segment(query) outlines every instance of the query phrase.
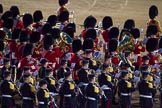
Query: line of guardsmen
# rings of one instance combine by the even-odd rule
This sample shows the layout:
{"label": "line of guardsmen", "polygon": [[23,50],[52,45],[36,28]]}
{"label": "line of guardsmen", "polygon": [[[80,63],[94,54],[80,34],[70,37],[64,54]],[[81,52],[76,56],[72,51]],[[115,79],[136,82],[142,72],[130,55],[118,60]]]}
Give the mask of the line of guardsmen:
{"label": "line of guardsmen", "polygon": [[[1,71],[0,69],[1,83],[0,87],[1,95],[1,108],[13,108],[15,104],[14,100],[17,100],[15,95],[18,95],[22,101],[21,108],[32,108],[36,105],[40,108],[98,108],[99,105],[102,108],[111,108],[113,103],[115,105],[119,103],[122,108],[131,108],[132,93],[137,89],[139,90],[140,104],[141,108],[153,108],[153,101],[155,101],[156,89],[161,88],[160,75],[162,59],[162,39],[160,35],[162,32],[159,21],[156,19],[158,15],[158,10],[156,6],[152,5],[149,10],[149,14],[150,20],[147,25],[148,25],[144,42],[139,40],[140,34],[140,30],[135,27],[135,23],[133,19],[129,19],[125,22],[124,27],[120,33],[118,28],[113,26],[112,18],[108,16],[103,18],[102,25],[103,32],[99,30],[95,30],[97,23],[97,19],[91,15],[87,17],[84,22],[84,29],[81,34],[83,42],[75,35],[76,29],[76,25],[70,22],[68,9],[65,7],[69,0],[59,0],[60,7],[58,10],[58,15],[50,15],[46,23],[42,22],[43,18],[43,13],[39,10],[34,12],[33,16],[29,13],[25,13],[21,18],[19,10],[17,6],[12,6],[9,11],[3,12],[3,8],[0,4],[0,63]],[[98,37],[101,33],[102,32],[103,40],[105,41],[104,52],[100,49],[104,46]],[[104,64],[100,61],[101,53],[105,53]],[[145,52],[146,49],[148,53],[147,55],[141,54],[141,52]],[[160,89],[160,97],[162,97],[162,89]],[[62,25],[56,25],[58,20]],[[119,100],[116,99],[118,93]]]}

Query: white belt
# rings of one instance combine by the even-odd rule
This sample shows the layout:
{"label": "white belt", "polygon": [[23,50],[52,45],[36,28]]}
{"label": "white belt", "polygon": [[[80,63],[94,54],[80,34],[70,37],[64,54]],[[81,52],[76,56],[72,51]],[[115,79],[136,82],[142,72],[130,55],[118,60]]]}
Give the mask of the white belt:
{"label": "white belt", "polygon": [[104,85],[100,88],[103,90],[110,90],[112,88],[110,88],[106,85]]}
{"label": "white belt", "polygon": [[87,99],[95,101],[96,99],[91,97],[87,97]]}
{"label": "white belt", "polygon": [[50,95],[55,96],[60,95],[58,93],[50,92],[49,93]]}
{"label": "white belt", "polygon": [[152,98],[152,96],[146,95],[140,95],[140,97],[147,98]]}
{"label": "white belt", "polygon": [[84,86],[87,86],[89,84],[87,83],[83,83]]}
{"label": "white belt", "polygon": [[71,97],[71,94],[67,94],[65,95],[63,96],[65,97]]}
{"label": "white belt", "polygon": [[39,104],[46,104],[43,102],[39,102]]}
{"label": "white belt", "polygon": [[10,95],[2,95],[2,97],[11,98],[13,97]]}
{"label": "white belt", "polygon": [[23,97],[24,100],[34,100],[32,98],[28,97]]}
{"label": "white belt", "polygon": [[130,96],[132,94],[128,93],[121,93],[122,96]]}

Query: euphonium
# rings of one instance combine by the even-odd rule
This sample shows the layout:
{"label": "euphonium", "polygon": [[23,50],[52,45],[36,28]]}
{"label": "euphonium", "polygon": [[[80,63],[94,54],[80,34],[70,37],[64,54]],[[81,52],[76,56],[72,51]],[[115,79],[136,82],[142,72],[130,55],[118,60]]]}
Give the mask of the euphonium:
{"label": "euphonium", "polygon": [[65,46],[67,52],[70,48],[69,47],[72,43],[72,38],[67,34],[63,32],[60,34],[60,38],[56,40],[57,45],[61,48],[64,48]]}
{"label": "euphonium", "polygon": [[128,50],[132,51],[132,49],[133,51],[135,47],[134,40],[134,39],[131,33],[127,32],[124,32],[122,35],[122,39],[119,44],[118,51],[121,52]]}

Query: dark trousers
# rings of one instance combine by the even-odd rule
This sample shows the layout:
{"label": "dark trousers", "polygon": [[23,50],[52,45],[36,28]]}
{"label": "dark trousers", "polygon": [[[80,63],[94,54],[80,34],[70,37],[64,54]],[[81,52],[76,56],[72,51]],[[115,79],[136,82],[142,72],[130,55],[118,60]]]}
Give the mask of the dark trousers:
{"label": "dark trousers", "polygon": [[120,102],[121,108],[131,108],[131,96],[120,96]]}
{"label": "dark trousers", "polygon": [[85,107],[86,100],[85,96],[84,98],[80,93],[78,97],[79,108],[83,108],[84,105]]}
{"label": "dark trousers", "polygon": [[146,98],[140,97],[140,104],[141,108],[153,108],[153,99],[151,98]]}
{"label": "dark trousers", "polygon": [[48,105],[44,105],[40,104],[39,103],[38,108],[49,108],[49,106]]}
{"label": "dark trousers", "polygon": [[108,100],[102,99],[102,108],[111,108],[112,104],[112,99],[106,99]]}
{"label": "dark trousers", "polygon": [[23,100],[22,107],[23,108],[34,108],[34,105],[33,100]]}
{"label": "dark trousers", "polygon": [[86,106],[85,108],[98,108],[98,104],[97,100],[91,100],[87,99]]}
{"label": "dark trousers", "polygon": [[1,104],[2,108],[13,108],[14,104],[13,99],[11,98],[2,97],[2,101]]}
{"label": "dark trousers", "polygon": [[76,97],[64,97],[63,100],[63,108],[76,108],[77,106],[77,102],[75,98]]}

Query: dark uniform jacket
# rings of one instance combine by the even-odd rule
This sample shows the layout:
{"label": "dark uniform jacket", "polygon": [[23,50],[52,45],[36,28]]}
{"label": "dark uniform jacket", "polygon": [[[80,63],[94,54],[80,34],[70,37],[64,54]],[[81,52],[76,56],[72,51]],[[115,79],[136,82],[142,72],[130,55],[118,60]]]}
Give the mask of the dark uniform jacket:
{"label": "dark uniform jacket", "polygon": [[61,107],[66,108],[76,108],[76,97],[75,86],[73,82],[66,80],[65,80],[62,85],[60,89],[59,93],[62,99],[63,98],[62,102],[63,101],[62,103],[64,105]]}
{"label": "dark uniform jacket", "polygon": [[1,83],[0,91],[1,89],[2,99],[2,104],[1,102],[2,108],[4,108],[7,107],[5,108],[13,107],[14,103],[13,104],[12,96],[15,95],[16,91],[15,93],[15,88],[13,83],[9,81],[5,80]]}

